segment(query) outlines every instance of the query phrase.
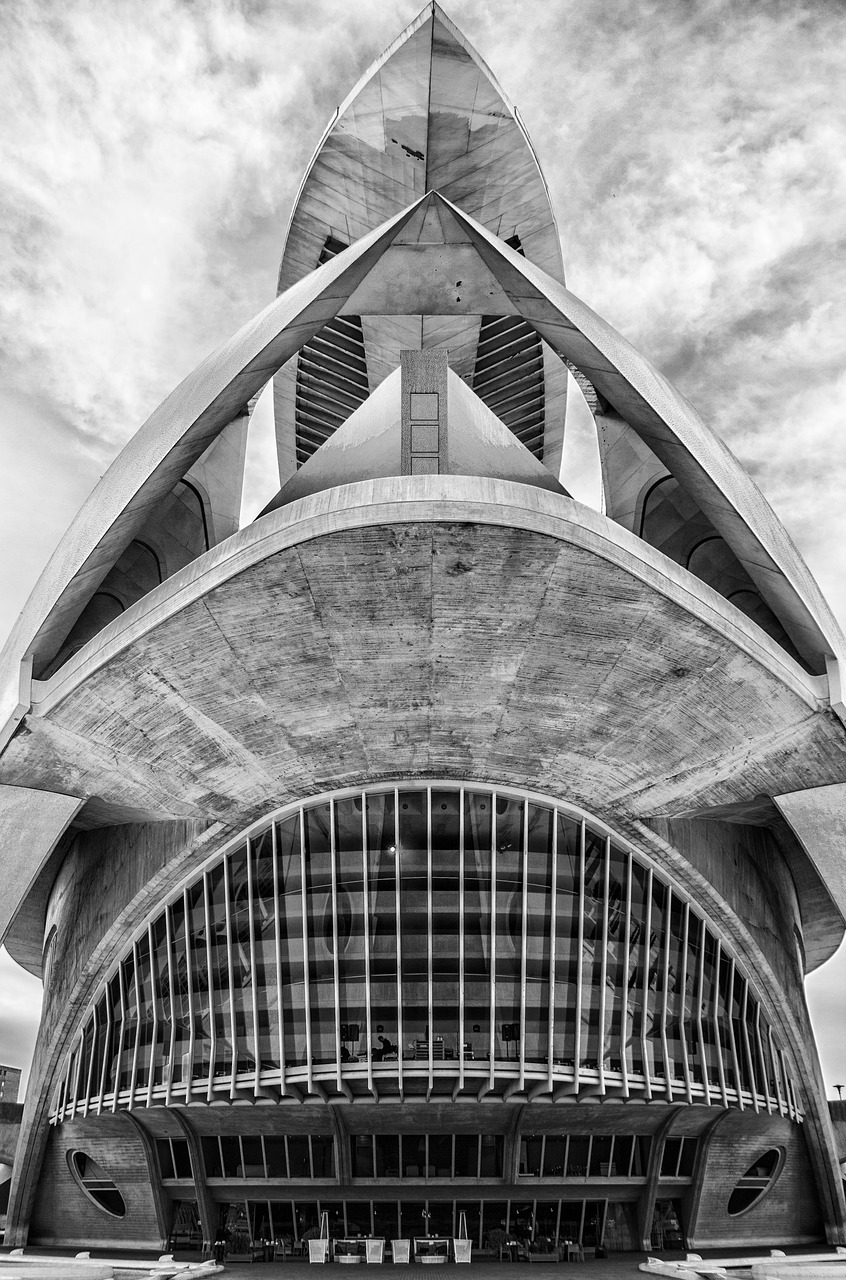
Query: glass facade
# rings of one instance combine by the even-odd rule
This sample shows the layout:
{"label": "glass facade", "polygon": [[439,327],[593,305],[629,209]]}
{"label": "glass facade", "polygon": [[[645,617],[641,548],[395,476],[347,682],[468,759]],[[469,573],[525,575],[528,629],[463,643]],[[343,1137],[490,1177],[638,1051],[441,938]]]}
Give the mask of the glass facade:
{"label": "glass facade", "polygon": [[260,1199],[234,1200],[218,1205],[219,1229],[227,1238],[229,1254],[246,1253],[257,1243],[268,1241],[282,1247],[300,1244],[307,1232],[319,1227],[322,1212],[328,1214],[330,1236],[374,1235],[390,1241],[431,1235],[457,1237],[463,1213],[472,1246],[496,1251],[499,1236],[535,1251],[568,1242],[592,1246],[604,1243],[610,1249],[636,1248],[635,1204],[598,1199],[456,1199],[439,1197],[410,1200],[302,1200]]}
{"label": "glass facade", "polygon": [[100,989],[67,1061],[54,1118],[161,1102],[201,1101],[247,1094],[399,1097],[605,1094],[720,1103],[796,1115],[796,1101],[783,1053],[746,978],[713,927],[669,881],[619,841],[566,808],[511,792],[450,785],[421,785],[343,794],[295,809],[219,857],[154,914]]}
{"label": "glass facade", "polygon": [[[521,1137],[519,1176],[550,1179],[598,1177],[617,1178],[645,1178],[653,1140],[650,1135],[617,1134],[612,1136],[567,1134],[527,1135]],[[692,1140],[695,1153],[696,1139]]]}

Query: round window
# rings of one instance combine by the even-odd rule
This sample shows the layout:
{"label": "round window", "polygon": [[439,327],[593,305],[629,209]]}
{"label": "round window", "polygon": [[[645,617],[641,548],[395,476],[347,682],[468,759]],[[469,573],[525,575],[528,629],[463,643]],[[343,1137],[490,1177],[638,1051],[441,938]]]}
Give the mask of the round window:
{"label": "round window", "polygon": [[68,1165],[71,1173],[85,1195],[95,1203],[100,1209],[114,1217],[123,1218],[126,1212],[126,1206],[121,1193],[99,1164],[82,1150],[69,1151],[67,1157]]}
{"label": "round window", "polygon": [[777,1148],[772,1148],[759,1155],[745,1173],[738,1181],[729,1198],[727,1209],[729,1216],[737,1216],[748,1211],[771,1189],[780,1173],[784,1162],[784,1150]]}

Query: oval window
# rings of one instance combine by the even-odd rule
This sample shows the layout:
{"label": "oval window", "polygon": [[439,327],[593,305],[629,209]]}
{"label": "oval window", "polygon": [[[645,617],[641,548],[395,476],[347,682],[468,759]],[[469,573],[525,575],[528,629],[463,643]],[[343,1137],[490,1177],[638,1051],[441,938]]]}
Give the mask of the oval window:
{"label": "oval window", "polygon": [[738,1181],[729,1198],[727,1209],[729,1216],[737,1216],[751,1209],[771,1188],[781,1171],[785,1154],[782,1149],[772,1148],[759,1155],[745,1173]]}
{"label": "oval window", "polygon": [[70,1171],[83,1192],[101,1209],[112,1216],[121,1218],[125,1216],[126,1207],[121,1193],[99,1164],[82,1150],[68,1151],[67,1158]]}

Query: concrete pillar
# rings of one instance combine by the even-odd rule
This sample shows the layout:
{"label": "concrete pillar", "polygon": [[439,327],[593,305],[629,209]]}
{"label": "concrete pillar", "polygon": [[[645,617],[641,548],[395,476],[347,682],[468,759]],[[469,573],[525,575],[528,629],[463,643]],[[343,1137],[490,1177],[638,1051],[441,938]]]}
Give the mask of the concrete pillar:
{"label": "concrete pillar", "polygon": [[181,1109],[174,1107],[168,1111],[176,1120],[187,1139],[197,1199],[198,1211],[202,1228],[204,1241],[203,1250],[204,1254],[211,1252],[217,1230],[217,1209],[208,1187],[201,1143],[194,1129]]}
{"label": "concrete pillar", "polygon": [[638,1226],[642,1249],[648,1251],[651,1247],[651,1230],[666,1139],[677,1116],[685,1104],[674,1104],[669,1108],[669,1112],[661,1125],[653,1136],[650,1158],[645,1187],[638,1202]]}
{"label": "concrete pillar", "polygon": [[431,349],[413,351],[405,350],[401,351],[401,413],[402,417],[401,458],[402,474],[446,474],[449,470],[447,430],[448,426],[447,382],[448,358],[446,350]]}

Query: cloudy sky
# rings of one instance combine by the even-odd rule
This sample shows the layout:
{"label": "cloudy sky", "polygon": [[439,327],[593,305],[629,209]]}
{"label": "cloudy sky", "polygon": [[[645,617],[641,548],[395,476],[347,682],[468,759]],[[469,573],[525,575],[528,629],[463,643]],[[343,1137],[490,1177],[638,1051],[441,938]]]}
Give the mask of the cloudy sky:
{"label": "cloudy sky", "polygon": [[[334,107],[376,55],[417,14],[420,0],[44,0],[5,0],[0,9],[0,630],[5,636],[59,536],[115,454],[165,394],[209,351],[272,298],[284,227],[303,171]],[[492,68],[523,115],[548,179],[562,237],[568,284],[675,380],[750,470],[797,542],[842,622],[846,619],[846,501],[846,256],[843,244],[846,195],[846,56],[841,3],[720,0],[454,0],[445,7]],[[808,984],[829,1084],[846,1081],[845,961],[841,956]],[[4,957],[0,961],[0,1062],[26,1064],[41,987]],[[277,488],[266,402],[255,416],[244,511],[251,516]]]}

